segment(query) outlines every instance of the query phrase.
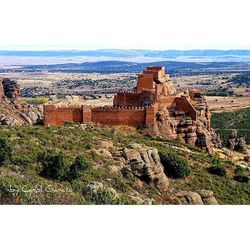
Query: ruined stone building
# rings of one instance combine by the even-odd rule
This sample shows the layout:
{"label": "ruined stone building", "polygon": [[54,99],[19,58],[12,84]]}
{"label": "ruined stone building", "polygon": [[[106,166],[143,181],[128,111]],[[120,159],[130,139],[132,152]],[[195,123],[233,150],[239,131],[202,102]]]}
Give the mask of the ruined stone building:
{"label": "ruined stone building", "polygon": [[211,132],[210,121],[210,114],[202,93],[194,90],[187,90],[181,93],[177,93],[176,90],[170,80],[169,75],[165,74],[165,68],[152,66],[146,68],[138,77],[137,86],[132,90],[128,92],[118,92],[114,97],[113,102],[113,106],[97,107],[92,107],[84,105],[77,107],[65,106],[60,103],[57,103],[44,106],[44,124],[47,126],[55,126],[62,125],[66,122],[91,123],[100,124],[111,126],[130,126],[138,128],[147,127],[153,134],[163,136],[170,139],[179,139],[189,144],[197,146],[211,152],[212,142],[216,143],[216,136]]}

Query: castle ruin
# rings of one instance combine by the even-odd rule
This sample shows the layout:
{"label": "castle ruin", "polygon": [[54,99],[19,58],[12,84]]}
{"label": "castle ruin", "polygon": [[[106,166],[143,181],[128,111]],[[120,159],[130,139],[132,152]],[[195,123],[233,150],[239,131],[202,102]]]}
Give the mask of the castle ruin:
{"label": "castle ruin", "polygon": [[67,122],[90,123],[101,124],[111,126],[131,126],[137,128],[147,127],[153,134],[163,136],[170,139],[177,139],[211,152],[213,143],[216,144],[216,138],[210,126],[210,114],[202,92],[195,90],[186,90],[181,93],[177,93],[176,90],[170,80],[169,75],[165,73],[165,68],[160,66],[149,66],[138,77],[137,86],[132,91],[118,92],[114,97],[113,102],[113,106],[95,107],[84,105],[77,107],[65,106],[60,103],[49,104],[44,106],[44,126],[56,126],[63,125]]}

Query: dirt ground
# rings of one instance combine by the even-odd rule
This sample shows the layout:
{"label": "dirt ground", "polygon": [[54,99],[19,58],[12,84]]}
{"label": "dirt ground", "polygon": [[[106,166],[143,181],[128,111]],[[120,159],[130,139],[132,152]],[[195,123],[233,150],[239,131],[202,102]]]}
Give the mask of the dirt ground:
{"label": "dirt ground", "polygon": [[250,107],[250,96],[236,97],[232,97],[206,96],[206,99],[209,107],[211,111],[234,111],[243,108]]}

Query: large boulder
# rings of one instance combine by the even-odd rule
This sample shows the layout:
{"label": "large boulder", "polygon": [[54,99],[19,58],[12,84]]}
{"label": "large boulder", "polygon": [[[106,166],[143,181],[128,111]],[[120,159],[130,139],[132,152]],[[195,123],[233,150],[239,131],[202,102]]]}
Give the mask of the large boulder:
{"label": "large boulder", "polygon": [[127,164],[123,169],[123,173],[127,173],[129,172],[141,180],[155,187],[159,190],[163,192],[168,190],[169,182],[167,177],[164,172],[164,168],[161,163],[159,155],[157,149],[139,145],[140,144],[133,144],[128,148],[123,148],[123,156],[125,159]]}
{"label": "large boulder", "polygon": [[176,200],[178,204],[187,205],[218,205],[218,203],[214,196],[212,191],[202,189],[204,190],[199,190],[198,192],[186,191],[181,191],[176,194]]}
{"label": "large boulder", "polygon": [[203,190],[198,191],[198,192],[200,195],[204,204],[207,205],[218,205],[218,203],[214,196],[212,191],[203,189]]}
{"label": "large boulder", "polygon": [[177,193],[176,196],[178,198],[179,204],[186,205],[203,205],[203,202],[200,195],[198,193],[189,191],[181,191]]}

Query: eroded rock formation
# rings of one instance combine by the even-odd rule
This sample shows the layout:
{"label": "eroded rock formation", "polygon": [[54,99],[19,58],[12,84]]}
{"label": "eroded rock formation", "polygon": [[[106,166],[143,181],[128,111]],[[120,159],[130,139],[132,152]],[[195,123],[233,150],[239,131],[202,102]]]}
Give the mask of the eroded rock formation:
{"label": "eroded rock formation", "polygon": [[[197,104],[194,106],[197,110],[198,115],[196,120],[192,119],[189,114],[183,111],[177,106],[174,103],[170,106],[163,105],[159,105],[159,110],[157,114],[156,122],[152,129],[154,134],[163,136],[169,139],[179,140],[193,146],[196,146],[210,153],[214,152],[213,151],[213,147],[221,147],[222,143],[219,136],[215,132],[214,130],[210,128],[210,113],[206,104],[202,97],[192,101]],[[199,109],[197,109],[198,105]]]}
{"label": "eroded rock formation", "polygon": [[218,203],[214,196],[212,191],[208,190],[201,190],[197,192],[187,191],[181,191],[176,194],[176,200],[178,204],[187,205],[218,205]]}
{"label": "eroded rock formation", "polygon": [[16,82],[11,80],[7,78],[0,78],[0,125],[17,125],[30,124],[34,124],[42,120],[42,112],[40,108],[32,106],[28,104],[22,99],[19,86]]}
{"label": "eroded rock formation", "polygon": [[240,137],[239,139],[237,130],[232,130],[230,137],[229,135],[228,143],[227,145],[230,150],[233,150],[244,153],[246,150],[246,142],[244,137]]}
{"label": "eroded rock formation", "polygon": [[138,178],[143,181],[151,185],[155,186],[158,190],[163,191],[167,191],[169,184],[168,179],[164,172],[164,167],[162,166],[158,152],[156,148],[143,147],[138,144],[133,144],[128,148],[123,148],[123,155],[126,160],[127,165],[122,170],[124,174],[131,173]]}

